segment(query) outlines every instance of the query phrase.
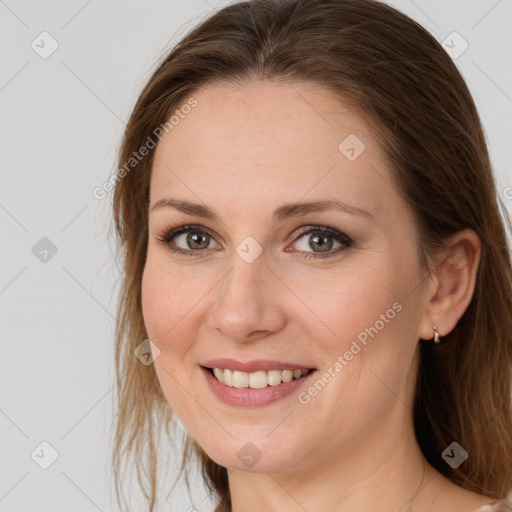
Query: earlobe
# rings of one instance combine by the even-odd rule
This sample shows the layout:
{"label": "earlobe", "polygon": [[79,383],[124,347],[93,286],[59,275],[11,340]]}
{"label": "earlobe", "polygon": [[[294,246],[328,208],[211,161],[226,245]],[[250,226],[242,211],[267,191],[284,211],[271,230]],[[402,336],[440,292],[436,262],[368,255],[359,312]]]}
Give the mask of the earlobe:
{"label": "earlobe", "polygon": [[441,339],[453,330],[468,307],[474,295],[481,252],[481,243],[477,234],[472,229],[466,229],[451,238],[445,248],[437,256],[435,269],[433,273],[432,282],[425,307],[420,333],[422,339],[436,339],[436,331]]}

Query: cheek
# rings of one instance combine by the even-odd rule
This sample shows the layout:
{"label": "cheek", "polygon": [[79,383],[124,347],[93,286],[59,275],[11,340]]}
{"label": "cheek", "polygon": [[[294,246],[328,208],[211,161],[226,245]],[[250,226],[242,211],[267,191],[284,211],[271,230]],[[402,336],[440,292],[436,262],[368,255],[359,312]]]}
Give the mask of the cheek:
{"label": "cheek", "polygon": [[390,276],[389,268],[390,262],[383,258],[375,261],[374,255],[367,254],[360,257],[356,256],[351,260],[340,266],[338,271],[332,271],[328,279],[323,281],[322,286],[311,287],[311,282],[304,281],[297,292],[304,297],[307,304],[311,304],[314,311],[331,334],[327,337],[332,339],[332,348],[341,349],[348,343],[359,336],[364,340],[364,334],[366,329],[381,321],[380,316],[389,312],[388,316],[394,317],[393,303],[402,301],[402,293],[394,280]]}
{"label": "cheek", "polygon": [[162,335],[166,327],[169,328],[170,323],[168,324],[166,319],[169,311],[166,306],[169,300],[166,291],[165,279],[157,279],[158,273],[154,266],[149,262],[147,262],[142,277],[142,308],[144,321],[149,338],[156,343],[162,348],[163,337]]}
{"label": "cheek", "polygon": [[194,288],[189,282],[179,278],[178,273],[168,268],[160,262],[148,256],[142,279],[142,306],[144,322],[150,339],[158,345],[163,354],[172,352],[174,353],[183,351],[187,345],[187,338],[185,334],[185,326],[190,330],[189,320],[193,311],[193,307],[197,300]]}
{"label": "cheek", "polygon": [[[351,389],[355,392],[354,386],[368,389],[379,374],[390,385],[399,387],[407,376],[417,344],[416,336],[420,314],[413,291],[419,277],[413,256],[406,258],[388,251],[379,255],[367,253],[347,263],[339,275],[333,275],[325,284],[325,293],[310,294],[307,302],[320,308],[315,311],[328,329],[321,329],[328,334],[318,341],[323,353],[322,360],[327,368],[331,367],[341,355],[343,368],[340,372],[349,380]],[[344,379],[337,379],[338,384]]]}
{"label": "cheek", "polygon": [[[417,331],[418,311],[413,296],[407,296],[410,291],[409,280],[414,281],[412,268],[401,267],[401,279],[395,279],[389,275],[399,276],[382,270],[388,268],[398,272],[398,264],[388,260],[385,265],[359,271],[354,268],[341,282],[345,284],[326,295],[322,300],[321,318],[332,331],[323,339],[317,338],[317,347],[322,350],[323,373],[318,376],[325,384],[314,384],[300,397],[304,402],[309,401],[303,410],[321,419],[320,424],[332,424],[331,436],[342,443],[347,440],[366,436],[376,423],[381,422],[399,402],[397,396],[406,404],[408,394],[412,388],[411,372],[417,345],[414,335]],[[346,417],[352,417],[352,422],[346,423]]]}
{"label": "cheek", "polygon": [[183,279],[175,278],[176,274],[159,261],[148,256],[142,279],[142,304],[143,316],[148,336],[160,349],[160,354],[154,363],[155,371],[162,390],[174,413],[185,423],[190,427],[190,418],[201,413],[194,400],[190,400],[190,394],[193,389],[193,376],[190,372],[189,358],[193,347],[194,331],[194,305],[199,299],[195,297],[196,293],[191,293],[191,286],[184,286]]}

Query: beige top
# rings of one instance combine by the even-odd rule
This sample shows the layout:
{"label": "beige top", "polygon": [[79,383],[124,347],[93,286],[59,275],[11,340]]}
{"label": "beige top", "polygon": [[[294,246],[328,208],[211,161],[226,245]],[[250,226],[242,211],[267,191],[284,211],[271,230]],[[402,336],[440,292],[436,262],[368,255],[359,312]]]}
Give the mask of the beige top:
{"label": "beige top", "polygon": [[506,499],[504,499],[481,507],[473,512],[512,512],[512,504]]}

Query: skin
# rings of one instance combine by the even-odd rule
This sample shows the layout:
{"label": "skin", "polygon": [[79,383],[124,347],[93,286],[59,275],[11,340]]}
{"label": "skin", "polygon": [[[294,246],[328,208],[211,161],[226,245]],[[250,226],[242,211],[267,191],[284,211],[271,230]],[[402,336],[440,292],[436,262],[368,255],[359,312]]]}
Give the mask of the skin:
{"label": "skin", "polygon": [[[322,510],[326,512],[415,511],[469,512],[493,500],[455,486],[426,462],[415,439],[412,420],[412,405],[420,342],[433,338],[434,320],[442,337],[453,329],[471,301],[480,253],[479,237],[467,229],[448,242],[446,249],[432,260],[436,270],[430,279],[422,280],[412,212],[392,185],[383,151],[379,148],[370,123],[326,89],[309,83],[280,84],[254,80],[239,84],[213,83],[194,92],[199,105],[161,140],[156,150],[150,189],[150,205],[169,197],[207,204],[221,220],[205,219],[167,206],[150,211],[147,260],[142,281],[144,319],[149,336],[162,352],[154,363],[160,386],[177,417],[212,459],[228,469],[233,512]],[[324,371],[343,355],[360,333],[377,322],[397,302],[403,308],[308,404],[300,404],[295,393],[264,407],[246,408],[224,405],[211,392],[199,366],[208,359],[228,356],[239,360],[270,359],[300,363]],[[272,222],[271,213],[284,203],[336,199],[368,211],[371,217],[332,210]],[[300,234],[299,228],[325,226],[350,236],[354,244],[328,258],[304,258],[322,251],[310,243],[314,235]],[[206,249],[189,248],[184,235],[173,239],[175,245],[191,252],[191,256],[177,254],[159,240],[172,225],[199,224],[213,236]],[[355,134],[367,146],[355,161],[349,161],[337,147],[349,134]],[[256,239],[264,252],[249,265],[235,250],[248,235]],[[236,454],[249,441],[262,453],[259,461],[248,469]],[[332,237],[332,254],[341,246]]]}

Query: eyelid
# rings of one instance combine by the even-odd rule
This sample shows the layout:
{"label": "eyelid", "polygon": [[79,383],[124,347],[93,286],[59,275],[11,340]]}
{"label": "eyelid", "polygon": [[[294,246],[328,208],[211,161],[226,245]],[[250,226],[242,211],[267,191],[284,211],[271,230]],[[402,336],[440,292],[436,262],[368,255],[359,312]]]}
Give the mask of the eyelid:
{"label": "eyelid", "polygon": [[339,238],[344,239],[346,243],[353,243],[353,240],[349,236],[342,232],[336,229],[327,226],[319,225],[314,225],[308,224],[295,229],[290,235],[294,233],[297,233],[293,241],[294,242],[305,234],[309,234],[315,232],[319,232],[327,234],[337,239]]}
{"label": "eyelid", "polygon": [[201,233],[205,233],[220,246],[222,246],[217,240],[216,235],[206,227],[199,224],[172,224],[161,231],[161,235],[156,235],[157,242],[170,248],[174,252],[179,253],[181,250],[182,252],[197,253],[203,251],[195,251],[192,249],[182,249],[181,247],[171,248],[170,246],[172,241],[178,236],[194,231]]}
{"label": "eyelid", "polygon": [[336,242],[340,243],[340,247],[323,252],[307,251],[296,251],[304,254],[303,258],[322,258],[335,257],[340,253],[353,246],[354,240],[344,233],[336,229],[327,226],[319,225],[307,225],[300,228],[298,233],[293,240],[292,244],[296,243],[299,240],[305,235],[311,235],[315,233],[321,233],[333,238]]}
{"label": "eyelid", "polygon": [[163,243],[168,243],[177,236],[191,231],[203,232],[209,235],[212,239],[217,240],[217,235],[203,225],[195,224],[176,224],[168,226],[162,230],[161,235],[157,235],[157,239]]}

